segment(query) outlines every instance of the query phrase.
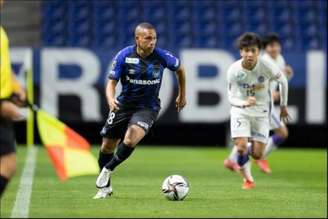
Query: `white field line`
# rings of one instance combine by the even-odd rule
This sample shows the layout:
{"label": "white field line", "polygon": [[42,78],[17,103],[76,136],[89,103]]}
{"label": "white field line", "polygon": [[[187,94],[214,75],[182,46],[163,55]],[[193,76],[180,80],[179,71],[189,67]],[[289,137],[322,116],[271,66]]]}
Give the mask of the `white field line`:
{"label": "white field line", "polygon": [[29,214],[29,209],[30,201],[32,190],[33,180],[35,168],[37,154],[38,150],[38,146],[32,146],[27,148],[27,153],[24,167],[20,181],[19,187],[16,195],[16,199],[11,214],[11,218],[27,218]]}

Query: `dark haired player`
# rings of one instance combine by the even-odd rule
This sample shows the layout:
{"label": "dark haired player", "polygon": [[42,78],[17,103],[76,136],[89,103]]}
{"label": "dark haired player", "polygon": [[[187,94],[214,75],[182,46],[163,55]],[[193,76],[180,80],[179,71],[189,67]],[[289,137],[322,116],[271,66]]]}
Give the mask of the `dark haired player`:
{"label": "dark haired player", "polygon": [[[279,116],[277,111],[274,107],[274,102],[278,102],[280,98],[280,95],[278,87],[279,86],[276,81],[272,81],[271,86],[273,104],[271,114],[271,125],[270,129],[273,131],[273,135],[270,137],[265,149],[264,154],[262,159],[256,161],[256,163],[264,173],[271,173],[271,169],[267,160],[268,155],[282,143],[288,138],[289,133],[286,124],[279,120]],[[287,65],[284,58],[281,53],[282,48],[281,41],[279,37],[276,33],[268,33],[263,39],[263,45],[264,53],[261,58],[267,61],[274,65],[277,65],[280,70],[285,74],[288,80],[292,79],[293,71],[290,65]]]}
{"label": "dark haired player", "polygon": [[263,155],[264,148],[268,141],[270,125],[271,101],[270,83],[273,79],[281,85],[280,95],[281,94],[280,104],[281,108],[280,119],[287,122],[289,117],[287,105],[288,89],[288,82],[282,71],[277,67],[265,61],[259,57],[261,46],[261,40],[257,34],[248,32],[239,37],[237,42],[241,57],[241,59],[235,62],[229,67],[227,76],[228,80],[228,90],[229,100],[231,104],[231,136],[234,142],[236,160],[240,167],[239,171],[243,177],[244,182],[242,188],[245,189],[250,189],[255,186],[250,167],[249,154],[256,160],[261,159]]}

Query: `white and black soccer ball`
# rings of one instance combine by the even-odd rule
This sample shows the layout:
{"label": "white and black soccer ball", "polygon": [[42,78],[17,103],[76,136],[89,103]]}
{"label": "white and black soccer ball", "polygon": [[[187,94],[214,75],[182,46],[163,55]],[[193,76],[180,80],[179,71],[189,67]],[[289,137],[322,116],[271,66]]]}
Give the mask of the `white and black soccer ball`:
{"label": "white and black soccer ball", "polygon": [[162,186],[162,192],[166,198],[170,200],[181,201],[188,195],[189,190],[190,186],[188,181],[185,177],[178,175],[173,175],[169,176],[163,181]]}

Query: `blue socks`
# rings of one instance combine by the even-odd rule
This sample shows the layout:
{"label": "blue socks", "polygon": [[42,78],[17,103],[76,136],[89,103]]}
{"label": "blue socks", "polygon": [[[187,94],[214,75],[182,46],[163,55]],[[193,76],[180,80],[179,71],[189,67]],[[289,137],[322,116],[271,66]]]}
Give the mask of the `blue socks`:
{"label": "blue socks", "polygon": [[110,170],[113,171],[116,167],[117,166],[129,157],[132,153],[134,149],[134,147],[131,147],[124,144],[123,141],[118,145],[118,148],[115,154],[109,163],[106,164],[105,167]]}
{"label": "blue socks", "polygon": [[99,152],[98,163],[100,170],[101,171],[104,166],[109,162],[111,161],[114,155],[114,153],[106,154],[104,153],[100,150]]}

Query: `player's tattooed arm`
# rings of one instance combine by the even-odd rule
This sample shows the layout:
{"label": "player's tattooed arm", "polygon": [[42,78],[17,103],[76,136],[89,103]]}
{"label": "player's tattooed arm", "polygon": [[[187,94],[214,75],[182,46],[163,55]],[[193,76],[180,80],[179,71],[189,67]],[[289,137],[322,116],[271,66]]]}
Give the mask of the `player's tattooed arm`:
{"label": "player's tattooed arm", "polygon": [[186,104],[185,84],[186,84],[185,74],[185,70],[181,64],[180,66],[176,72],[177,79],[178,81],[179,88],[178,93],[178,95],[176,99],[176,107],[178,112],[179,112],[183,109]]}

